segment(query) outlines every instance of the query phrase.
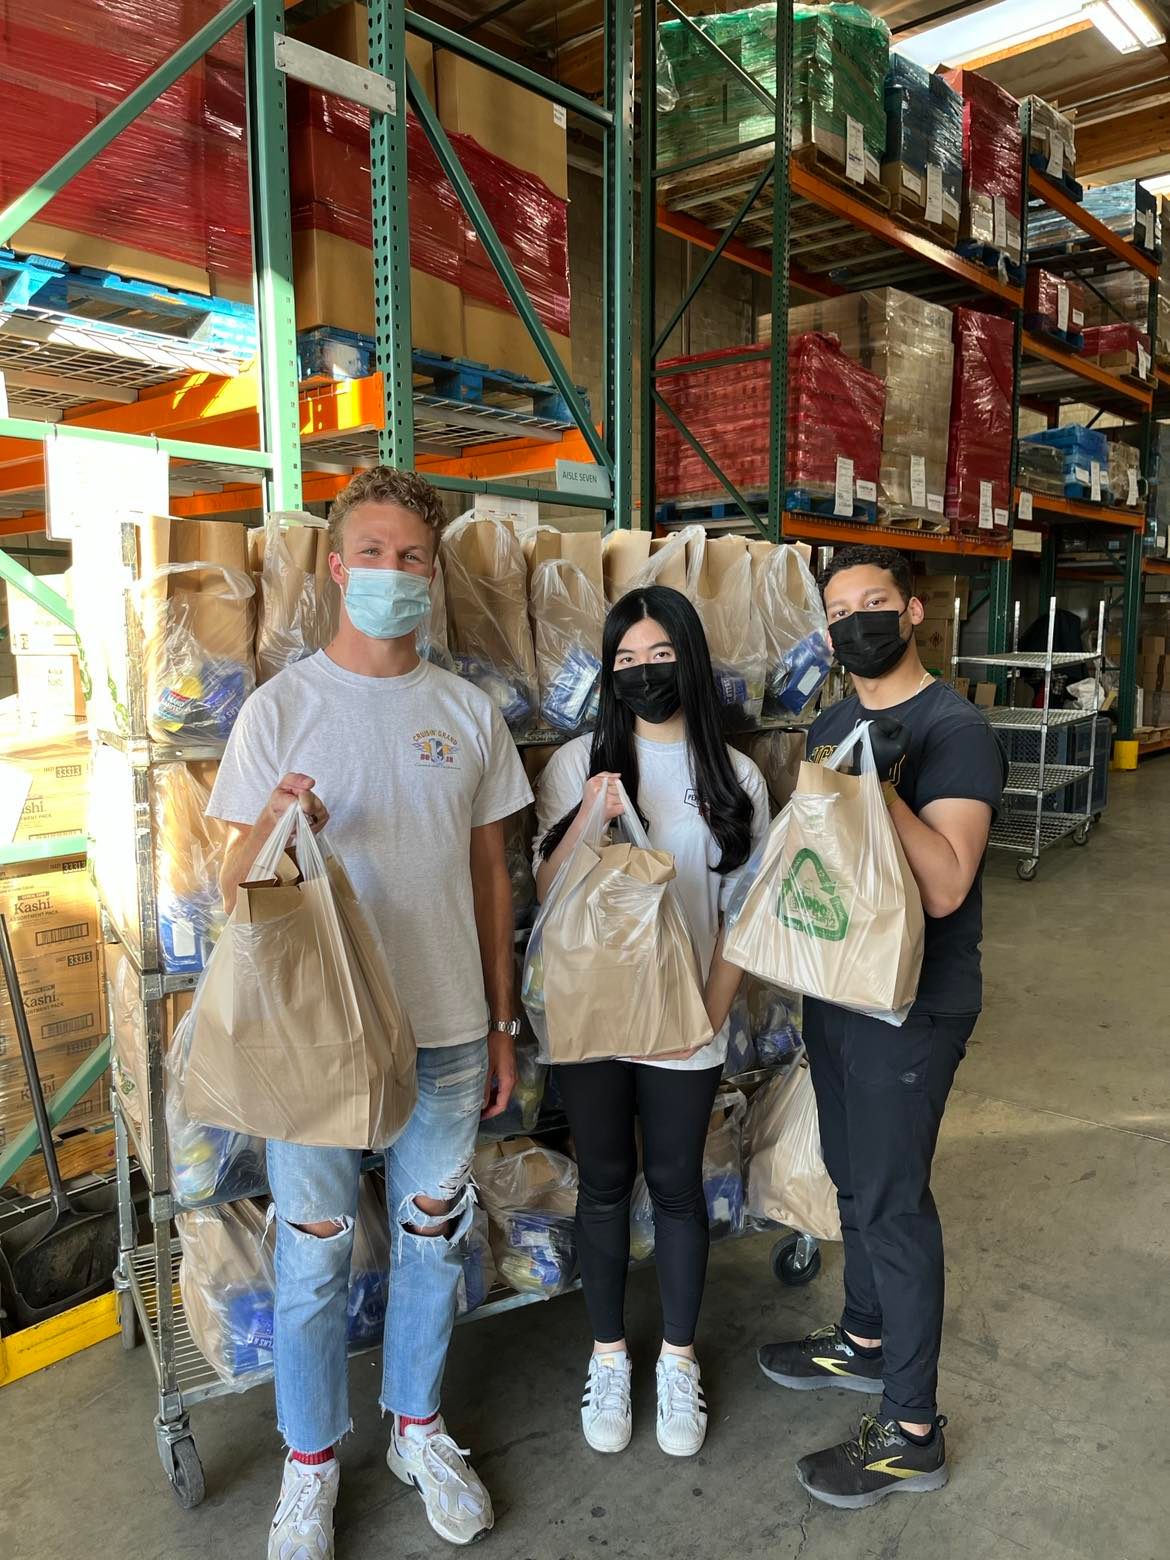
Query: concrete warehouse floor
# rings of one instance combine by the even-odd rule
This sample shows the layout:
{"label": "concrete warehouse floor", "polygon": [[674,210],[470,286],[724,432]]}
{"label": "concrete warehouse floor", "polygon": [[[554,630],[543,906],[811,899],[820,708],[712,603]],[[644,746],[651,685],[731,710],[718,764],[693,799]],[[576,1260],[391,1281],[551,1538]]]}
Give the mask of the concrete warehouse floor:
{"label": "concrete warehouse floor", "polygon": [[[839,1305],[839,1249],[829,1248],[821,1277],[805,1290],[782,1290],[769,1271],[770,1236],[754,1237],[714,1251],[700,1343],[712,1418],[706,1450],[692,1463],[667,1460],[653,1440],[654,1274],[631,1279],[629,1321],[636,1354],[634,1443],[624,1456],[602,1459],[583,1446],[576,1418],[588,1339],[579,1295],[457,1329],[447,1379],[446,1412],[494,1495],[498,1526],[478,1553],[518,1560],[754,1556],[809,1560],[990,1560],[1016,1554],[1036,1560],[1153,1560],[1166,1554],[1168,1327],[1170,1076],[1165,1045],[1170,998],[1170,760],[1157,759],[1134,776],[1113,776],[1113,803],[1088,849],[1062,848],[1043,858],[1036,882],[1019,884],[1009,859],[994,857],[987,876],[987,1006],[944,1125],[934,1182],[948,1234],[949,1288],[940,1403],[950,1418],[951,1485],[939,1494],[888,1500],[870,1512],[839,1513],[805,1499],[791,1469],[796,1458],[851,1429],[866,1401],[848,1393],[786,1394],[763,1379],[753,1359],[757,1343],[831,1320]],[[3,1391],[0,1397],[0,1554],[26,1560],[109,1554],[123,1560],[261,1559],[280,1469],[269,1389],[195,1408],[192,1418],[210,1493],[197,1512],[182,1513],[166,1486],[154,1451],[152,1373],[145,1349],[127,1358],[115,1339]],[[356,1432],[344,1446],[338,1560],[429,1559],[451,1552],[427,1527],[418,1498],[388,1474],[376,1402],[377,1362],[368,1356],[351,1367]]]}

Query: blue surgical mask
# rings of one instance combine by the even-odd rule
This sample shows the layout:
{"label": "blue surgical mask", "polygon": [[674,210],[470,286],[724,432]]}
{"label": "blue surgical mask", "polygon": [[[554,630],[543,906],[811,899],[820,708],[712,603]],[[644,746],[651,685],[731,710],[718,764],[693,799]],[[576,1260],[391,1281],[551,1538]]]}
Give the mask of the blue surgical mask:
{"label": "blue surgical mask", "polygon": [[351,622],[358,631],[372,638],[386,640],[404,637],[413,633],[430,613],[430,581],[426,576],[390,569],[354,567],[348,569],[348,579],[344,595],[346,609]]}

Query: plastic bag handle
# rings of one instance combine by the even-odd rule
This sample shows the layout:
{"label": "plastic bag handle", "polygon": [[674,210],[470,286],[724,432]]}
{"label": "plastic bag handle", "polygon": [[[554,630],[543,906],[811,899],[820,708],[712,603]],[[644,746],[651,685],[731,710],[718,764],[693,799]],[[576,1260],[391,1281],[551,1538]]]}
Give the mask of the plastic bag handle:
{"label": "plastic bag handle", "polygon": [[166,565],[151,571],[135,582],[140,593],[149,587],[173,575],[210,572],[222,575],[228,589],[225,594],[232,600],[243,600],[255,594],[255,583],[246,573],[223,564],[207,561],[194,561]]}
{"label": "plastic bag handle", "polygon": [[871,721],[865,720],[858,723],[851,732],[824,763],[823,767],[832,770],[839,770],[855,749],[860,747],[860,772],[863,776],[871,773],[876,775],[876,762],[873,755],[872,742],[869,732]]}
{"label": "plastic bag handle", "polygon": [[298,800],[288,807],[281,816],[259,852],[249,874],[249,881],[263,881],[277,878],[279,865],[295,833],[295,847],[298,866],[303,879],[324,877],[327,871],[323,853],[308,823],[306,815]]}

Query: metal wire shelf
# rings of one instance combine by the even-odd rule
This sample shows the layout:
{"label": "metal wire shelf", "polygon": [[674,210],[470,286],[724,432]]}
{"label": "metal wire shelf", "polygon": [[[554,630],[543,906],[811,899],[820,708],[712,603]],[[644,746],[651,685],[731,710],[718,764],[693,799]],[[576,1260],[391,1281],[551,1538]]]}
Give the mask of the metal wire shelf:
{"label": "metal wire shelf", "polygon": [[1002,813],[992,827],[988,843],[993,847],[1026,857],[1035,856],[1038,840],[1041,851],[1071,835],[1086,824],[1084,815],[1075,813],[1041,813],[1038,821],[1031,811],[1016,813]]}
{"label": "metal wire shelf", "polygon": [[1004,794],[1032,796],[1052,794],[1077,781],[1088,777],[1092,772],[1088,766],[1074,765],[1045,764],[1041,779],[1041,765],[1026,763],[1011,763]]}
{"label": "metal wire shelf", "polygon": [[1042,671],[1097,662],[1102,658],[1100,652],[1076,651],[1057,652],[1029,651],[1015,651],[981,655],[959,651],[954,658],[957,662],[1007,669]]}
{"label": "metal wire shelf", "polygon": [[1031,731],[1043,728],[1078,724],[1094,719],[1097,711],[1053,709],[1017,708],[1002,706],[985,709],[984,713],[992,726],[1005,730]]}

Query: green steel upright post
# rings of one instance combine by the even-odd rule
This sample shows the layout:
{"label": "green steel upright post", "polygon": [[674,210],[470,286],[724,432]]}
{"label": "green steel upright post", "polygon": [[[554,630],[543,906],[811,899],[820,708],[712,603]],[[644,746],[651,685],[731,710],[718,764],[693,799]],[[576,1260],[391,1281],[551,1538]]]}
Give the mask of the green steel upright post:
{"label": "green steel upright post", "polygon": [[614,526],[627,527],[633,523],[633,346],[631,330],[632,307],[634,216],[633,125],[634,115],[633,0],[608,0],[605,9],[606,76],[605,104],[613,119],[605,132],[603,274],[603,303],[606,313],[606,349],[603,396],[606,440],[613,460],[612,498]]}
{"label": "green steel upright post", "polygon": [[656,334],[657,197],[656,162],[658,0],[646,0],[641,9],[641,90],[642,94],[640,224],[640,384],[639,399],[641,527],[652,531],[655,521],[656,470],[655,342]]}
{"label": "green steel upright post", "polygon": [[1116,740],[1126,742],[1133,740],[1136,725],[1137,666],[1143,589],[1142,560],[1142,533],[1132,530],[1126,534],[1123,570],[1124,593]]}
{"label": "green steel upright post", "polygon": [[789,181],[791,76],[794,34],[792,6],[786,0],[777,0],[775,33],[776,49],[775,137],[772,190],[773,209],[771,300],[771,416],[767,536],[773,542],[780,541],[786,485],[786,445],[788,369],[789,237],[790,186]]}
{"label": "green steel upright post", "polygon": [[285,77],[276,64],[275,41],[284,28],[282,0],[257,0],[247,23],[247,82],[251,154],[250,173],[261,398],[261,443],[273,458],[264,480],[266,508],[280,510],[299,509],[303,506],[299,414],[299,391],[292,268],[291,214]]}
{"label": "green steel upright post", "polygon": [[408,182],[407,177],[407,97],[404,16],[405,0],[368,0],[369,68],[391,80],[395,90],[395,113],[371,115],[370,133],[376,354],[384,385],[384,424],[379,436],[379,453],[383,462],[405,468],[414,466]]}

